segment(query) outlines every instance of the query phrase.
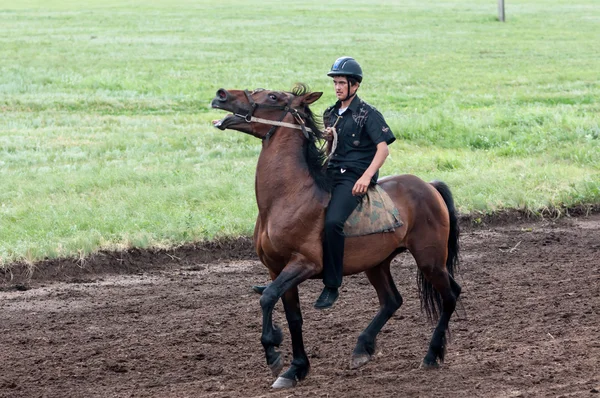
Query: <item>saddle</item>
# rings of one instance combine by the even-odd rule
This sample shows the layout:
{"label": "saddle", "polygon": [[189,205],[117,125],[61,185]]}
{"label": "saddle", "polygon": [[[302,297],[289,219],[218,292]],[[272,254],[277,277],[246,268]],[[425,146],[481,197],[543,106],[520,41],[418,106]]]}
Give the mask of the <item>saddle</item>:
{"label": "saddle", "polygon": [[368,189],[361,202],[347,220],[344,226],[344,235],[347,237],[360,236],[385,232],[393,232],[397,228],[403,225],[398,210],[389,196],[377,183]]}

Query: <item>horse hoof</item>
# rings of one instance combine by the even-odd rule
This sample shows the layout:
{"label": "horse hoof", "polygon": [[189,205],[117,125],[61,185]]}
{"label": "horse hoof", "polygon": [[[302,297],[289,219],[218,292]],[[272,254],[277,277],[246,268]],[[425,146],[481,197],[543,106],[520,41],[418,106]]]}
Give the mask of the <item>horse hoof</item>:
{"label": "horse hoof", "polygon": [[277,377],[283,368],[282,356],[279,353],[277,358],[273,363],[268,365],[274,377]]}
{"label": "horse hoof", "polygon": [[422,369],[429,370],[437,369],[439,368],[439,364],[436,362],[434,362],[430,363],[424,360],[421,364],[420,368]]}
{"label": "horse hoof", "polygon": [[295,387],[297,383],[296,380],[289,379],[282,377],[278,377],[271,387],[271,388],[276,389],[282,389],[291,388]]}
{"label": "horse hoof", "polygon": [[352,358],[352,360],[350,368],[352,369],[356,369],[364,365],[368,362],[369,362],[371,358],[372,357],[366,354],[362,354],[364,355],[359,355]]}
{"label": "horse hoof", "polygon": [[262,295],[267,286],[255,285],[251,287],[252,291],[260,295]]}

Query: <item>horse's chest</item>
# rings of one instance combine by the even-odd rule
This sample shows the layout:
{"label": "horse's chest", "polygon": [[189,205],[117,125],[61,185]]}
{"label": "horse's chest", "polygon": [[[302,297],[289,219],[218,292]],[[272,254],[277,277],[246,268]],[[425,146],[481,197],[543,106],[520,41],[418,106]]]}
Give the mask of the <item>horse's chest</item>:
{"label": "horse's chest", "polygon": [[281,271],[291,256],[292,251],[288,249],[288,244],[284,239],[274,236],[269,235],[266,229],[257,234],[256,245],[258,254],[260,259],[268,268],[277,273]]}
{"label": "horse's chest", "polygon": [[269,253],[272,255],[284,255],[293,248],[293,238],[291,235],[294,227],[285,225],[266,222],[260,231],[261,245],[264,251]]}
{"label": "horse's chest", "polygon": [[286,263],[289,258],[295,253],[302,251],[302,247],[307,243],[307,238],[298,227],[298,222],[291,224],[266,222],[261,225],[257,225],[258,229],[256,245],[260,256],[264,263]]}

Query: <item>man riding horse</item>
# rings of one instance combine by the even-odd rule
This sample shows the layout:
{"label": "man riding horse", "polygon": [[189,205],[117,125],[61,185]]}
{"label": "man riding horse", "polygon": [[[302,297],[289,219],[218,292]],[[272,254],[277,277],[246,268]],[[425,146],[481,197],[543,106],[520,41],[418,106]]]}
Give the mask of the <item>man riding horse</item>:
{"label": "man riding horse", "polygon": [[343,230],[346,221],[361,201],[369,186],[377,183],[378,172],[389,154],[388,145],[396,140],[380,112],[357,96],[357,92],[363,79],[362,69],[356,60],[350,57],[341,57],[336,60],[327,75],[333,78],[335,94],[338,100],[334,105],[326,109],[323,116],[326,137],[331,143],[334,132],[337,133],[337,146],[329,162],[327,170],[333,181],[333,187],[325,218],[324,241],[324,264],[323,277],[324,289],[315,304],[315,308],[322,309],[332,306],[339,295],[338,289],[341,285],[343,265],[345,236]]}
{"label": "man riding horse", "polygon": [[[303,325],[298,286],[308,279],[324,277],[326,288],[316,304],[320,309],[332,305],[336,298],[341,276],[364,272],[378,294],[379,310],[358,337],[351,359],[351,368],[363,367],[375,355],[377,335],[402,304],[403,299],[394,282],[391,272],[392,260],[401,253],[410,252],[418,268],[417,278],[422,306],[428,316],[438,321],[422,364],[426,367],[436,367],[444,361],[448,325],[461,290],[453,277],[458,261],[460,231],[452,194],[448,186],[439,181],[428,183],[410,174],[390,176],[377,180],[377,172],[388,154],[387,146],[394,138],[380,113],[355,96],[363,74],[355,60],[344,57],[337,60],[329,73],[333,78],[338,102],[325,112],[325,123],[334,137],[331,143],[332,153],[328,173],[332,173],[333,187],[327,179],[323,167],[326,156],[319,147],[323,133],[310,107],[323,93],[309,91],[305,85],[296,85],[290,92],[258,89],[252,91],[219,89],[211,103],[213,108],[229,112],[224,118],[214,122],[214,126],[222,130],[236,130],[261,139],[262,147],[257,162],[255,178],[255,193],[258,212],[254,233],[254,245],[259,259],[268,268],[272,281],[265,289],[260,299],[262,318],[261,342],[268,367],[277,378],[272,386],[276,388],[289,388],[306,378],[310,370],[310,363],[303,341]],[[341,225],[358,203],[359,199],[375,181],[392,203],[402,223],[397,227],[376,233],[343,236]],[[280,299],[283,303],[292,343],[292,362],[282,375],[284,357],[277,349],[283,341],[282,330],[273,322],[273,310]]]}
{"label": "man riding horse", "polygon": [[[369,186],[376,184],[379,170],[389,154],[388,145],[395,141],[395,137],[379,111],[358,97],[357,93],[363,78],[362,68],[356,60],[350,57],[340,57],[335,61],[327,75],[333,78],[334,90],[338,101],[324,111],[325,137],[328,142],[328,152],[335,150],[330,159],[327,170],[333,182],[331,197],[326,213],[323,245],[324,261],[323,279],[324,289],[315,303],[315,308],[322,309],[331,307],[339,296],[339,288],[342,282],[343,262],[345,237],[343,230],[345,222],[361,201]],[[256,292],[261,293],[265,287],[261,286],[252,286]],[[334,133],[337,135],[337,146],[333,148]]]}

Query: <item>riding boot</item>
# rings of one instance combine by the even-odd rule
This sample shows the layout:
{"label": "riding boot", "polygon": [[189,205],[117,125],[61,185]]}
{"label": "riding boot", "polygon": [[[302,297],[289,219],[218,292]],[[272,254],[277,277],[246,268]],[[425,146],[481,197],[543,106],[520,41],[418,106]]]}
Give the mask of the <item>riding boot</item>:
{"label": "riding boot", "polygon": [[328,308],[332,306],[339,296],[338,288],[334,288],[326,286],[317,300],[313,306],[318,309],[323,309]]}

